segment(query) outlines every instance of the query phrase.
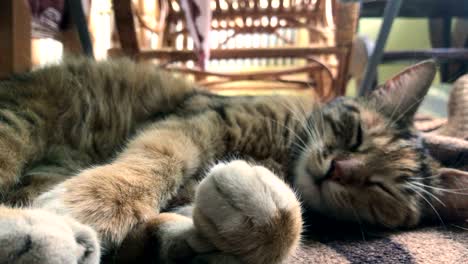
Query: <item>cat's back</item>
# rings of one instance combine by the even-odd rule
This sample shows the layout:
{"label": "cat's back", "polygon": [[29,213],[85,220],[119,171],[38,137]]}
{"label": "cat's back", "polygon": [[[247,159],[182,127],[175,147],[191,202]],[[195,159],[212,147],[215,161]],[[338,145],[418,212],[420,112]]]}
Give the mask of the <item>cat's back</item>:
{"label": "cat's back", "polygon": [[37,119],[31,127],[38,127],[50,133],[49,138],[60,144],[65,143],[70,144],[74,147],[85,148],[94,145],[102,146],[106,149],[112,149],[117,144],[123,142],[139,123],[143,122],[156,113],[170,113],[186,99],[188,94],[195,93],[195,86],[184,79],[158,69],[154,65],[135,63],[127,59],[121,59],[96,62],[86,58],[66,58],[62,63],[46,66],[28,73],[13,76],[5,80],[0,81],[0,111],[6,111],[10,115],[27,113]]}
{"label": "cat's back", "polygon": [[15,75],[5,80],[0,81],[0,96],[9,96],[27,101],[34,100],[45,100],[49,102],[58,104],[63,103],[67,105],[75,101],[81,102],[85,98],[89,103],[113,105],[119,105],[120,108],[133,107],[135,113],[157,111],[173,108],[175,104],[180,104],[187,94],[195,91],[195,86],[183,78],[179,78],[150,64],[135,63],[127,59],[116,59],[97,62],[84,57],[70,57],[64,59],[61,63],[46,66],[28,73]]}
{"label": "cat's back", "polygon": [[208,92],[209,91],[201,91],[188,97],[181,106],[176,113],[180,116],[187,116],[199,114],[208,111],[225,112],[221,116],[226,114],[233,116],[244,115],[249,116],[254,119],[263,118],[273,118],[277,115],[291,114],[296,116],[306,114],[315,106],[319,104],[316,99],[298,95],[277,95],[255,96],[226,96]]}
{"label": "cat's back", "polygon": [[284,160],[284,157],[274,157],[276,154],[287,153],[286,149],[291,143],[297,135],[298,131],[303,125],[309,113],[313,107],[318,105],[318,102],[312,98],[301,96],[286,96],[282,95],[260,96],[224,96],[208,93],[200,93],[190,97],[176,113],[179,118],[181,117],[186,120],[195,119],[203,115],[209,115],[218,125],[215,126],[211,123],[207,123],[206,126],[212,126],[217,129],[222,126],[223,136],[223,143],[226,150],[231,154],[237,155],[241,153],[256,159],[267,159],[272,158],[276,160]]}

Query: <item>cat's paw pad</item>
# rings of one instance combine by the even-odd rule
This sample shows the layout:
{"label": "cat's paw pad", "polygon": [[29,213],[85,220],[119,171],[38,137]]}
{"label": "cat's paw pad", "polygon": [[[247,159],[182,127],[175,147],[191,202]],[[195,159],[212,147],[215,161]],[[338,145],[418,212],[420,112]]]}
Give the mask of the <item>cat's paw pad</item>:
{"label": "cat's paw pad", "polygon": [[284,260],[297,247],[302,229],[302,222],[300,205],[293,191],[280,179],[267,169],[261,166],[253,166],[243,161],[234,161],[226,164],[219,164],[212,168],[207,177],[202,181],[197,189],[193,219],[198,230],[223,252],[233,254],[248,263],[278,263]]}
{"label": "cat's paw pad", "polygon": [[0,208],[0,263],[37,263],[60,264],[71,263],[94,264],[99,263],[100,251],[98,240],[96,234],[92,229],[81,224],[70,218],[60,216],[41,210],[27,210],[4,208]]}

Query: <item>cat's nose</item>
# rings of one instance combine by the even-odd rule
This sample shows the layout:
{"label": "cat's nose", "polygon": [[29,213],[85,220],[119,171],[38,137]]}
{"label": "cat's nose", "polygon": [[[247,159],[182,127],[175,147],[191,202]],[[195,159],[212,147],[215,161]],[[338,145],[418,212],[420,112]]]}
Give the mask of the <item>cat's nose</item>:
{"label": "cat's nose", "polygon": [[336,159],[332,161],[331,166],[330,174],[329,176],[331,180],[338,182],[342,184],[347,184],[351,183],[356,180],[356,174],[359,174],[360,166],[361,168],[362,163],[359,159],[353,158],[348,158],[346,159]]}

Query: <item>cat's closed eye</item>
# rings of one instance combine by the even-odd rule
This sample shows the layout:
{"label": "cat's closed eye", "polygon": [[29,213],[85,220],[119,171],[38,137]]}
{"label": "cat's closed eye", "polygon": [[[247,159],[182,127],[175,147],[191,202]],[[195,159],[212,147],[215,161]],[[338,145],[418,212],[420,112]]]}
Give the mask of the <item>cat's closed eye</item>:
{"label": "cat's closed eye", "polygon": [[350,151],[353,152],[357,152],[360,146],[362,145],[363,141],[363,134],[362,127],[360,123],[359,122],[356,126],[355,132],[353,134],[353,139],[352,143],[350,147]]}

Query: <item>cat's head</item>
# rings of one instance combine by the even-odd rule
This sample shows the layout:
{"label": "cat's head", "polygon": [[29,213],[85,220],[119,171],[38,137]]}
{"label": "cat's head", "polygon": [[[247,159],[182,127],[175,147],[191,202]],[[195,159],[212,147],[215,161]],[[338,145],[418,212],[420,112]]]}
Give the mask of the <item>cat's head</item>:
{"label": "cat's head", "polygon": [[455,186],[463,181],[468,189],[468,174],[459,171],[441,168],[429,155],[421,136],[412,126],[413,117],[420,103],[426,94],[436,72],[435,62],[427,61],[408,68],[378,88],[370,95],[364,98],[339,98],[313,111],[296,146],[293,170],[295,188],[299,191],[304,203],[314,210],[341,220],[355,221],[389,227],[408,227],[416,225],[424,218],[436,216],[435,210],[443,217],[453,216],[453,210],[464,210],[468,219],[468,196],[453,196]]}

